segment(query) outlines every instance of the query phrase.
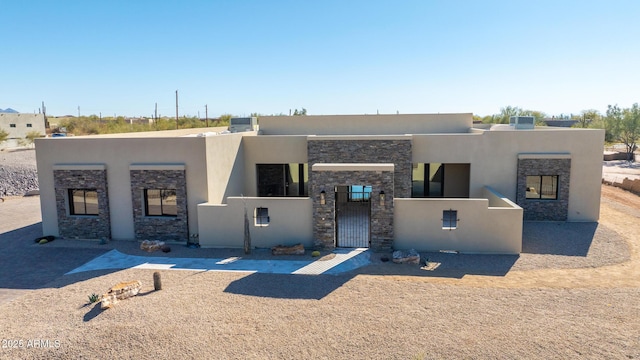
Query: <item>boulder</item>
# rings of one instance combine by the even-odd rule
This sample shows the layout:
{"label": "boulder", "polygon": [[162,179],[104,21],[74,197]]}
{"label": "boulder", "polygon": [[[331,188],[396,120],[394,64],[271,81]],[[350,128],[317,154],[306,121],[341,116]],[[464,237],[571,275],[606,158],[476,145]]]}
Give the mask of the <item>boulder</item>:
{"label": "boulder", "polygon": [[108,292],[102,295],[101,300],[101,309],[106,309],[111,307],[119,301],[137,295],[142,287],[142,283],[138,280],[133,280],[135,281],[121,282],[112,287]]}
{"label": "boulder", "polygon": [[280,245],[272,247],[272,255],[304,255],[305,251],[304,246],[301,244],[295,244],[297,245],[290,246],[286,246]]}
{"label": "boulder", "polygon": [[149,240],[145,240],[140,244],[140,249],[149,252],[158,251],[156,250],[161,250],[165,243],[161,241],[155,240],[151,241]]}
{"label": "boulder", "polygon": [[418,252],[414,249],[410,249],[409,251],[405,251],[399,250],[393,252],[392,256],[392,260],[394,263],[405,264],[420,264],[420,256]]}

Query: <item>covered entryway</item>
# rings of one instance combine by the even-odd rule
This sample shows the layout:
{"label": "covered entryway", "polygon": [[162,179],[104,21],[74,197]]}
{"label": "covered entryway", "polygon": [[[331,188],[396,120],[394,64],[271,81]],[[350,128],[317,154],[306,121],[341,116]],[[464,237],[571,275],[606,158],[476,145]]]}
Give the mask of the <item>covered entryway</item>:
{"label": "covered entryway", "polygon": [[362,163],[329,163],[311,165],[310,182],[310,194],[312,198],[313,214],[314,245],[320,248],[372,248],[379,251],[392,249],[393,244],[393,220],[394,178],[394,165],[387,163],[376,164]]}
{"label": "covered entryway", "polygon": [[336,238],[336,247],[342,247],[359,248],[370,247],[370,229],[371,207],[371,186],[361,185],[353,185],[349,186],[335,186],[335,193]]}

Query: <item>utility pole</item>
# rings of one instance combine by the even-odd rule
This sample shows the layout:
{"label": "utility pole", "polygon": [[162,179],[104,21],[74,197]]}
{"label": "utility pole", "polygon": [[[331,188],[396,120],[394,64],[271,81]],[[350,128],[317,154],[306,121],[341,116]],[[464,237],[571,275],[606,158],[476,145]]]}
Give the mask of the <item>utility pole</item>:
{"label": "utility pole", "polygon": [[157,109],[157,101],[155,104],[154,118],[154,122],[156,122],[156,124],[158,120]]}
{"label": "utility pole", "polygon": [[80,117],[80,106],[77,107],[78,111],[78,117]]}
{"label": "utility pole", "polygon": [[176,90],[176,129],[178,129],[178,90]]}
{"label": "utility pole", "polygon": [[205,111],[206,123],[206,127],[209,127],[208,120],[208,105],[205,105]]}

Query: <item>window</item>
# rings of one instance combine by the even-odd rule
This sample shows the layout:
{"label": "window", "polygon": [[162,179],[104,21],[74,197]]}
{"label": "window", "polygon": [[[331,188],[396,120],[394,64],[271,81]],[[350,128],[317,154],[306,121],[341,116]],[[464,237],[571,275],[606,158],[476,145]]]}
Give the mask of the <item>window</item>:
{"label": "window", "polygon": [[31,128],[32,126],[32,124],[28,123],[27,122],[26,127]]}
{"label": "window", "polygon": [[70,215],[99,215],[98,200],[98,195],[96,189],[69,189],[68,192],[69,205]]}
{"label": "window", "polygon": [[289,164],[256,164],[258,189],[257,193],[259,197],[304,197],[308,196],[308,164],[296,163]]}
{"label": "window", "polygon": [[255,208],[254,215],[254,225],[260,227],[264,227],[269,225],[270,221],[270,219],[268,213],[268,208],[258,207],[259,208]]}
{"label": "window", "polygon": [[444,188],[443,184],[444,180],[444,164],[440,163],[420,163],[418,164],[413,164],[412,179],[412,197],[443,197],[444,193]]}
{"label": "window", "polygon": [[144,189],[144,198],[145,216],[177,216],[177,197],[175,189]]}
{"label": "window", "polygon": [[547,175],[543,176],[526,176],[526,198],[529,199],[556,200],[558,197],[558,175],[550,176]]}
{"label": "window", "polygon": [[457,224],[459,220],[457,217],[457,210],[444,210],[443,212],[442,225],[442,229],[445,230],[452,230],[457,228]]}
{"label": "window", "polygon": [[372,190],[372,186],[364,185],[351,185],[349,191],[349,197],[348,201],[355,202],[366,202],[370,200]]}
{"label": "window", "polygon": [[16,128],[16,124],[10,124],[11,129],[12,128]]}

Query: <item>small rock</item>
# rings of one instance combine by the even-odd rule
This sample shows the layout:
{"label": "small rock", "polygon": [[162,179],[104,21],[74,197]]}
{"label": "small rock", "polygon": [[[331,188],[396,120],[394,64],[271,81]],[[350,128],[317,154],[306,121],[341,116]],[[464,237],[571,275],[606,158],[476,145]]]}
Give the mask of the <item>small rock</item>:
{"label": "small rock", "polygon": [[136,280],[134,281],[122,282],[117,284],[111,288],[108,292],[103,295],[101,299],[101,309],[106,309],[111,307],[119,301],[136,295],[138,294],[142,286],[142,281]]}
{"label": "small rock", "polygon": [[420,264],[420,256],[418,252],[414,249],[410,249],[408,252],[400,250],[394,251],[392,255],[392,262],[401,264],[403,263],[410,264]]}
{"label": "small rock", "polygon": [[284,246],[280,245],[272,247],[272,255],[304,255],[305,251],[304,246],[301,244],[295,244],[297,245],[289,246]]}
{"label": "small rock", "polygon": [[140,248],[142,250],[149,252],[160,250],[165,244],[164,242],[156,240],[151,241],[147,240],[146,240],[141,243]]}
{"label": "small rock", "polygon": [[169,253],[171,250],[170,246],[166,245],[164,245],[161,247],[161,251],[165,253]]}

